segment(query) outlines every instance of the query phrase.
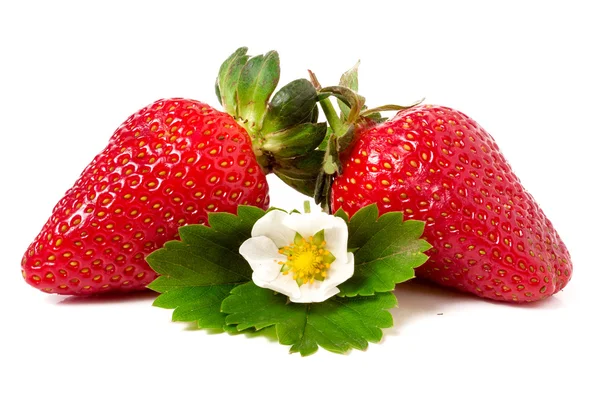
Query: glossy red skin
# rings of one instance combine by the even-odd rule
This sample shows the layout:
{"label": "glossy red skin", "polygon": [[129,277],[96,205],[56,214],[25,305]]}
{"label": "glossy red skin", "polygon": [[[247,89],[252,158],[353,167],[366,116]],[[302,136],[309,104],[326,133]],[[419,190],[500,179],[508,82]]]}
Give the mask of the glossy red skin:
{"label": "glossy red skin", "polygon": [[22,262],[22,273],[27,283],[46,292],[77,295],[123,291],[141,290],[157,276],[143,258],[177,236],[178,227],[187,224],[207,222],[207,213],[221,211],[235,213],[239,204],[248,204],[266,209],[269,203],[267,179],[255,159],[249,135],[230,116],[198,101],[183,99],[169,99],[158,101],[130,116],[116,131],[105,148],[85,169],[75,184],[56,205],[51,216],[24,255]]}
{"label": "glossy red skin", "polygon": [[469,117],[453,109],[437,106],[418,106],[399,113],[389,121],[362,131],[356,144],[345,156],[343,173],[335,180],[332,190],[332,209],[342,208],[351,215],[364,206],[375,202],[382,211],[403,211],[406,218],[426,221],[424,236],[434,247],[427,254],[431,257],[426,264],[416,269],[417,276],[489,299],[517,302],[540,300],[561,290],[572,277],[572,264],[568,250],[548,219],[533,198],[524,188],[499,150],[493,138]]}

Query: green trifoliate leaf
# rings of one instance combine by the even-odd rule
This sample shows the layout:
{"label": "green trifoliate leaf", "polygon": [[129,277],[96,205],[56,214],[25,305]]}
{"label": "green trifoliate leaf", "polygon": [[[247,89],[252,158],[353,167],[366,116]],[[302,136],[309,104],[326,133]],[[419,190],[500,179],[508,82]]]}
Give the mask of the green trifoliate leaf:
{"label": "green trifoliate leaf", "polygon": [[234,284],[225,284],[221,285],[199,286],[181,287],[173,290],[169,290],[158,297],[153,304],[154,306],[169,309],[174,309],[172,317],[172,321],[189,322],[196,322],[199,328],[216,329],[221,329],[226,325],[225,320],[226,315],[220,311],[222,301],[229,296],[230,292],[236,285]]}
{"label": "green trifoliate leaf", "polygon": [[278,52],[271,51],[263,55],[256,56],[248,60],[241,70],[237,87],[237,97],[238,109],[236,115],[242,119],[242,123],[252,132],[257,132],[261,130],[264,116],[265,116],[268,101],[278,84],[280,73]]}
{"label": "green trifoliate leaf", "polygon": [[222,311],[228,314],[226,323],[236,325],[238,330],[250,328],[261,329],[275,325],[279,342],[285,345],[292,345],[290,352],[298,352],[304,356],[312,354],[317,351],[319,346],[334,353],[344,353],[353,348],[363,350],[367,348],[369,342],[379,342],[383,336],[382,329],[393,326],[393,318],[387,310],[397,305],[396,297],[391,293],[380,293],[372,296],[347,298],[334,297],[324,302],[303,304],[288,302],[287,296],[276,294],[270,290],[260,288],[250,282],[233,289],[230,296],[222,302]]}
{"label": "green trifoliate leaf", "polygon": [[261,147],[265,151],[272,153],[275,158],[294,158],[308,153],[313,150],[315,150],[322,141],[325,136],[327,129],[327,123],[304,123],[279,131],[270,133],[264,136],[264,140]]}
{"label": "green trifoliate leaf", "polygon": [[220,311],[220,303],[236,285],[251,280],[252,270],[244,258],[240,255],[238,250],[241,244],[251,236],[251,230],[256,221],[266,213],[263,209],[247,206],[238,206],[238,215],[226,213],[209,213],[209,226],[201,225],[190,225],[179,228],[181,240],[166,242],[164,247],[150,254],[146,259],[152,269],[161,275],[147,287],[162,294],[155,300],[155,306],[174,309],[173,321],[197,321],[200,327],[208,328],[223,327],[224,316]]}
{"label": "green trifoliate leaf", "polygon": [[216,94],[225,111],[231,115],[236,115],[237,107],[237,96],[236,96],[239,77],[244,66],[250,57],[246,55],[248,48],[246,47],[241,47],[234,52],[231,56],[224,61],[220,68],[215,87]]}
{"label": "green trifoliate leaf", "polygon": [[339,208],[334,214],[334,216],[342,218],[346,223],[347,225],[349,222],[349,215],[341,208]]}
{"label": "green trifoliate leaf", "polygon": [[262,133],[268,133],[273,132],[288,128],[301,123],[310,122],[316,122],[318,117],[317,96],[316,88],[306,79],[298,79],[289,83],[276,92],[270,103],[262,125]]}
{"label": "green trifoliate leaf", "polygon": [[[355,273],[350,279],[339,286],[340,294],[344,296],[371,295],[377,292],[385,292],[393,290],[396,284],[412,279],[415,275],[414,268],[419,267],[429,258],[423,253],[432,247],[422,237],[425,222],[413,220],[403,221],[403,214],[399,212],[388,212],[379,217],[377,206],[373,204],[358,211],[349,221],[349,229],[348,248],[357,249],[354,253],[355,257]],[[340,216],[343,212],[339,210],[336,215]]]}
{"label": "green trifoliate leaf", "polygon": [[[358,92],[358,68],[360,64],[359,60],[354,66],[343,74],[340,79],[339,85],[354,90],[352,91]],[[347,120],[350,112],[350,107],[343,102],[339,99],[337,99],[339,107],[341,111],[343,120]]]}

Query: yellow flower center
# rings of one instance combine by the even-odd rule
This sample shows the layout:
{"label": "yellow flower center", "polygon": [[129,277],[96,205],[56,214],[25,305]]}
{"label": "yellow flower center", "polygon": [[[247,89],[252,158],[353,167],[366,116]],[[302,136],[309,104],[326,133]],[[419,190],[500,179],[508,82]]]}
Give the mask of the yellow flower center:
{"label": "yellow flower center", "polygon": [[287,256],[287,261],[278,263],[282,266],[281,272],[284,276],[290,274],[300,287],[303,284],[312,284],[316,280],[323,281],[327,276],[332,263],[336,258],[325,248],[326,244],[324,237],[324,232],[323,230],[312,236],[307,240],[297,233],[293,243],[289,245],[279,249],[279,253]]}

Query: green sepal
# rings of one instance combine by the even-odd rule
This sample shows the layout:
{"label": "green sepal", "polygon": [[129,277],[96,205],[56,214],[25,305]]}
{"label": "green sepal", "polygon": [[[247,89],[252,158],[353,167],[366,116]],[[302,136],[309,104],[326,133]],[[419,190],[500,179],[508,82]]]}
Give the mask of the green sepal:
{"label": "green sepal", "polygon": [[318,147],[319,150],[321,150],[325,151],[327,148],[330,138],[333,133],[333,129],[329,126],[328,125],[327,130],[325,137],[321,143]]}
{"label": "green sepal", "polygon": [[297,246],[301,245],[303,243],[304,239],[302,235],[297,232],[296,231],[294,238],[294,244]]}
{"label": "green sepal", "polygon": [[279,81],[280,73],[278,52],[270,51],[264,55],[260,55],[250,58],[243,67],[240,73],[237,88],[237,105],[238,109],[236,115],[242,120],[242,124],[252,132],[260,132],[264,116],[267,108],[267,104]]}
{"label": "green sepal", "polygon": [[315,184],[315,190],[313,196],[315,203],[321,205],[323,211],[327,213],[331,213],[331,189],[333,181],[333,175],[327,173],[326,174],[322,167],[321,170],[317,177]]}
{"label": "green sepal", "polygon": [[[339,85],[350,89],[358,93],[358,68],[360,64],[359,60],[352,68],[343,73],[340,79]],[[344,121],[348,120],[348,117],[350,113],[350,107],[338,98],[337,101],[339,107],[341,111],[341,116]]]}
{"label": "green sepal", "polygon": [[339,156],[339,147],[338,143],[340,139],[333,134],[330,134],[323,156],[322,166],[317,177],[313,198],[317,204],[321,205],[322,209],[327,213],[331,213],[331,187],[335,175],[341,173],[341,162]]}
{"label": "green sepal", "polygon": [[275,174],[284,182],[291,187],[303,194],[311,197],[314,195],[317,178],[321,170],[324,152],[322,151],[313,151],[305,155],[294,158],[286,159],[276,159],[272,169]]}
{"label": "green sepal", "polygon": [[262,133],[269,133],[285,129],[298,124],[308,122],[316,122],[318,117],[317,96],[316,88],[306,79],[298,79],[289,83],[276,92],[269,104],[262,126]]}
{"label": "green sepal", "polygon": [[[245,128],[252,140],[253,150],[263,172],[268,173],[273,171],[274,164],[278,159],[293,158],[303,155],[315,150],[322,141],[326,133],[326,123],[317,123],[319,115],[317,92],[314,86],[306,79],[300,79],[290,82],[273,95],[280,78],[279,57],[276,51],[271,51],[265,54],[252,57],[246,54],[248,48],[242,47],[235,51],[221,66],[215,86],[215,92],[226,112],[235,118],[236,122]],[[311,182],[300,186],[315,186]]]}
{"label": "green sepal", "polygon": [[312,110],[308,118],[308,122],[316,123],[318,121],[319,115],[319,108],[316,102],[315,105]]}
{"label": "green sepal", "polygon": [[270,133],[265,135],[261,144],[261,149],[270,153],[276,158],[292,158],[306,154],[311,151],[316,149],[323,140],[326,134],[327,128],[327,123],[304,123],[279,131]]}
{"label": "green sepal", "polygon": [[240,74],[244,66],[250,57],[246,54],[249,48],[245,47],[240,47],[224,61],[220,68],[215,86],[215,90],[220,103],[228,114],[235,116],[237,115],[237,87]]}
{"label": "green sepal", "polygon": [[375,115],[375,118],[381,118],[380,112],[385,111],[397,111],[406,110],[416,106],[422,103],[426,99],[424,98],[416,101],[407,106],[391,104],[384,105],[369,109],[365,109],[360,112],[361,117],[367,117],[372,118],[373,115]]}
{"label": "green sepal", "polygon": [[354,142],[356,129],[356,124],[351,124],[345,134],[337,138],[337,150],[338,154],[344,151],[345,150]]}
{"label": "green sepal", "polygon": [[388,118],[382,116],[381,113],[377,112],[374,112],[366,116],[366,118],[378,124],[385,122]]}
{"label": "green sepal", "polygon": [[[324,228],[313,235],[313,243],[318,246],[325,240],[325,233]],[[324,261],[327,262],[333,262],[333,260],[329,261]],[[332,257],[334,256],[332,255],[331,255]]]}
{"label": "green sepal", "polygon": [[319,102],[330,96],[334,96],[340,100],[350,108],[346,121],[351,124],[357,122],[360,116],[360,112],[363,108],[365,104],[365,98],[349,88],[342,86],[329,86],[331,87],[326,87],[319,90],[318,96]]}

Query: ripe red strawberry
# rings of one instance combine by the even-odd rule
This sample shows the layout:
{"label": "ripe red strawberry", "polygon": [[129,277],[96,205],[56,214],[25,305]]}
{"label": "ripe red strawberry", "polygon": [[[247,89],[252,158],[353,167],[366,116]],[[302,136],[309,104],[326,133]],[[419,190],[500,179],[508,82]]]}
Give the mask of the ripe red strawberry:
{"label": "ripe red strawberry", "polygon": [[85,169],[75,184],[56,205],[51,216],[26,252],[22,262],[22,273],[28,283],[44,291],[61,294],[88,294],[102,292],[140,290],[157,277],[145,261],[145,256],[176,236],[178,227],[188,223],[207,223],[207,212],[236,212],[238,203],[267,208],[269,203],[268,188],[265,176],[253,153],[251,139],[245,130],[229,115],[198,101],[182,99],[159,100],[132,115],[116,130],[108,145]]}
{"label": "ripe red strawberry", "polygon": [[342,158],[343,172],[333,183],[331,200],[334,211],[341,207],[350,214],[371,203],[377,203],[381,211],[403,211],[406,218],[426,221],[425,237],[433,245],[428,262],[416,270],[417,276],[487,298],[519,302],[543,299],[562,289],[571,278],[572,265],[569,253],[552,225],[533,198],[524,188],[501,153],[493,138],[474,121],[456,110],[437,106],[418,106],[400,112],[389,121],[359,130],[356,142]]}
{"label": "ripe red strawberry", "polygon": [[317,93],[311,83],[303,79],[293,81],[282,88],[271,98],[279,79],[279,58],[276,52],[251,57],[246,54],[247,48],[239,48],[221,65],[215,90],[227,114],[200,102],[178,98],[158,101],[135,113],[114,133],[107,146],[82,173],[79,179],[54,208],[53,213],[22,258],[22,273],[27,282],[43,291],[61,294],[89,294],[101,292],[139,290],[155,279],[157,274],[146,264],[145,257],[167,241],[177,238],[178,227],[186,224],[206,224],[208,212],[236,212],[239,204],[268,208],[269,200],[265,173],[273,172],[302,192],[314,191],[316,176],[319,172],[319,160],[300,156],[316,147],[326,135],[326,124],[317,122]]}

